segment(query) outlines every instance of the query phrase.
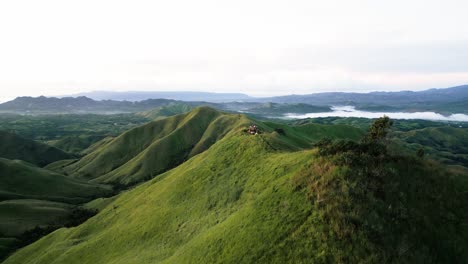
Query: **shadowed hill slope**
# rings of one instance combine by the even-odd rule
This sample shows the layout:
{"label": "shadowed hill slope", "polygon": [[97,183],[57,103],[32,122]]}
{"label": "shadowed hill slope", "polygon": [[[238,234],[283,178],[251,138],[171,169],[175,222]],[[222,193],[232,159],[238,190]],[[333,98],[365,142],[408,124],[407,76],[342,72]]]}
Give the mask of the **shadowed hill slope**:
{"label": "shadowed hill slope", "polygon": [[43,166],[48,164],[52,162],[64,159],[69,159],[74,156],[63,151],[45,144],[21,137],[15,134],[6,132],[4,131],[0,131],[0,157],[8,159],[18,159],[26,161],[35,164],[39,166]]}
{"label": "shadowed hill slope", "polygon": [[109,192],[109,188],[102,186],[85,182],[77,179],[69,178],[57,173],[37,167],[31,164],[18,160],[11,160],[0,158],[0,200],[19,199],[38,199],[62,202],[77,203],[86,201],[93,197],[105,194]]}
{"label": "shadowed hill slope", "polygon": [[107,137],[103,135],[78,135],[74,136],[66,136],[61,138],[57,140],[53,140],[46,143],[52,146],[67,152],[68,153],[76,154],[77,155],[91,146]]}
{"label": "shadowed hill slope", "polygon": [[[462,215],[466,210],[466,195],[460,194],[467,182],[456,182],[458,178],[432,164],[408,158],[391,157],[380,161],[381,157],[371,158],[359,151],[354,155],[352,148],[340,154],[324,156],[318,150],[289,151],[299,147],[287,139],[288,132],[266,131],[262,135],[250,136],[240,130],[234,130],[218,141],[208,150],[154,179],[122,194],[99,214],[76,228],[62,229],[15,253],[4,263],[250,263],[371,263],[394,262],[404,263],[459,262],[467,259],[467,230],[462,228]],[[379,158],[379,164],[365,163]],[[357,168],[350,160],[360,162]],[[380,172],[389,177],[381,178]],[[179,116],[182,120],[188,116]]]}
{"label": "shadowed hill slope", "polygon": [[422,149],[426,155],[432,158],[440,161],[446,164],[453,165],[460,165],[468,168],[468,128],[448,127],[430,127],[428,128],[418,129],[405,132],[396,132],[392,135],[396,142],[400,145],[415,152]]}

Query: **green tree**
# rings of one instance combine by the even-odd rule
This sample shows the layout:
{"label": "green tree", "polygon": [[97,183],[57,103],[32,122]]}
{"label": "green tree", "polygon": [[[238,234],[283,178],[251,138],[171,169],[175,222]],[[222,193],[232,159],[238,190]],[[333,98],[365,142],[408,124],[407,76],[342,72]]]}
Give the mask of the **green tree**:
{"label": "green tree", "polygon": [[366,137],[367,142],[368,141],[379,141],[384,139],[387,135],[389,130],[393,123],[393,122],[388,116],[384,116],[379,118],[370,126],[369,131]]}

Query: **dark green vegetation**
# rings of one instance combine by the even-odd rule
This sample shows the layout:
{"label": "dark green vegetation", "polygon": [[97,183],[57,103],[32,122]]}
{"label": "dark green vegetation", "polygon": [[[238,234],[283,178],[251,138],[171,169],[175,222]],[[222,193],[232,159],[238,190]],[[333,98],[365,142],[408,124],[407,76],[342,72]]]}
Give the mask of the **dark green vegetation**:
{"label": "dark green vegetation", "polygon": [[7,113],[36,114],[80,114],[93,113],[108,114],[125,113],[142,111],[166,105],[175,102],[174,100],[158,99],[150,99],[138,102],[103,100],[105,101],[96,101],[86,97],[70,97],[60,98],[39,96],[41,97],[19,97],[11,101],[1,104],[0,105],[0,112]]}
{"label": "dark green vegetation", "polygon": [[0,157],[11,159],[19,159],[35,164],[39,166],[44,166],[52,162],[65,159],[73,158],[73,156],[58,149],[42,143],[21,137],[13,133],[9,133],[4,131],[0,131]]}
{"label": "dark green vegetation", "polygon": [[[72,219],[84,219],[71,216],[76,211],[79,204],[89,201],[95,198],[112,194],[111,187],[89,183],[82,180],[70,178],[21,160],[13,160],[0,158],[0,260],[14,249],[28,244],[31,239],[26,233],[37,226],[40,230],[49,232],[61,227],[75,223]],[[23,152],[18,152],[22,158],[29,159],[39,148],[20,148],[23,141],[16,141],[19,150],[27,150]],[[40,152],[37,156],[46,160],[55,157],[53,151]],[[47,145],[43,148],[52,148]],[[43,144],[33,143],[41,146]]]}
{"label": "dark green vegetation", "polygon": [[86,219],[75,215],[80,212],[79,205],[95,198],[112,194],[111,187],[89,183],[81,180],[69,178],[65,176],[33,165],[23,161],[0,158],[0,243],[0,260],[14,249],[27,245],[31,238],[30,230],[36,228],[35,240],[41,237],[37,235],[47,233],[64,226],[77,225],[77,220],[82,222]]}
{"label": "dark green vegetation", "polygon": [[[333,125],[341,124],[342,125],[349,125],[357,127],[362,129],[367,130],[374,120],[373,119],[352,117],[345,118],[339,117],[323,117],[319,118],[312,118],[297,120],[287,121],[288,124],[293,125],[299,125],[311,123]],[[468,127],[468,123],[464,122],[442,122],[422,120],[401,120],[395,119],[393,121],[392,130],[403,131],[407,131],[426,128],[431,127],[445,127],[466,128]]]}
{"label": "dark green vegetation", "polygon": [[468,245],[468,231],[466,227],[468,194],[465,190],[468,186],[467,175],[452,174],[433,163],[414,157],[403,156],[389,153],[384,145],[389,142],[377,142],[372,139],[360,143],[341,141],[334,143],[325,141],[319,144],[319,162],[312,163],[293,179],[296,190],[305,192],[317,211],[317,218],[314,223],[324,228],[323,233],[327,234],[324,238],[312,228],[299,230],[300,239],[315,238],[321,241],[326,253],[324,259],[332,263],[465,263],[468,259],[467,249]]}
{"label": "dark green vegetation", "polygon": [[451,165],[461,165],[468,169],[468,128],[442,127],[428,127],[430,128],[419,129],[406,132],[395,132],[392,137],[400,145],[414,152],[421,150],[429,157],[433,159],[438,160],[443,163]]}
{"label": "dark green vegetation", "polygon": [[[108,182],[115,185],[142,183],[112,198],[94,200],[85,207],[100,209],[98,214],[74,228],[62,228],[19,250],[7,259],[5,263],[297,263],[462,263],[468,260],[467,194],[468,186],[467,173],[451,171],[425,157],[419,157],[403,152],[394,153],[385,137],[389,122],[382,121],[380,128],[366,137],[363,130],[347,125],[325,125],[311,123],[297,126],[252,120],[242,115],[223,113],[203,106],[188,113],[149,123],[98,144],[84,157],[77,161],[58,161],[47,168],[67,172],[73,179],[97,182]],[[255,122],[262,132],[258,135],[250,135],[245,132],[246,127]],[[5,245],[11,242],[2,240]]]}
{"label": "dark green vegetation", "polygon": [[[464,169],[468,168],[468,162],[467,158],[468,150],[468,127],[467,123],[459,122],[438,122],[419,120],[393,120],[393,125],[389,135],[389,145],[394,151],[398,151],[410,154],[415,154],[419,151],[423,151],[425,156],[448,165],[464,166],[459,169]],[[309,124],[309,123],[335,125],[337,124],[354,126],[366,130],[373,121],[372,119],[358,118],[345,118],[330,117],[326,118],[319,118],[299,120],[290,122],[290,124],[298,125]]]}

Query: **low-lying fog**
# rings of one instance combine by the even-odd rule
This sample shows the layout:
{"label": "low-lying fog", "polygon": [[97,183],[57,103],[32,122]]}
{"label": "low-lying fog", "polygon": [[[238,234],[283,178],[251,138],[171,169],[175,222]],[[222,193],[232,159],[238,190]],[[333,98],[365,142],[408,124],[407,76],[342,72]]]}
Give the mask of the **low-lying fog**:
{"label": "low-lying fog", "polygon": [[434,112],[372,112],[357,110],[352,106],[332,106],[332,112],[324,112],[304,114],[286,114],[286,117],[290,118],[299,119],[307,118],[328,117],[355,117],[374,118],[378,118],[384,115],[388,116],[394,119],[421,119],[426,120],[449,121],[459,121],[468,122],[468,115],[464,114],[454,114],[447,116],[442,115]]}

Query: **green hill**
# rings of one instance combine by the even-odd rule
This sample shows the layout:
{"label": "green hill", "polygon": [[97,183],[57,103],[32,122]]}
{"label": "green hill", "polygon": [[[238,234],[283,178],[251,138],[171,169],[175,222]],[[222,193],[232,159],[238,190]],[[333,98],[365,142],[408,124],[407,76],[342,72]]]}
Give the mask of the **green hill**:
{"label": "green hill", "polygon": [[9,160],[0,158],[0,200],[21,199],[36,199],[72,203],[77,203],[86,201],[93,197],[99,196],[109,192],[109,188],[104,186],[88,183],[81,180],[66,177],[57,173],[45,169],[39,168],[31,164],[18,160]]}
{"label": "green hill", "polygon": [[51,146],[35,141],[21,137],[15,134],[6,132],[4,131],[0,131],[0,157],[8,159],[18,159],[26,161],[35,164],[39,166],[43,166],[55,161],[72,158],[73,156],[63,151]]}
{"label": "green hill", "polygon": [[[291,129],[260,124],[263,134],[252,136],[244,132],[243,116],[229,116],[237,120],[224,137],[220,138],[206,151],[194,156],[175,168],[147,182],[121,194],[94,217],[78,227],[59,230],[20,250],[8,259],[4,263],[259,263],[462,263],[468,260],[468,229],[464,221],[467,216],[467,175],[452,174],[431,162],[416,158],[389,155],[382,144],[321,141],[318,149],[300,150],[300,140],[310,129]],[[207,120],[225,116],[207,109],[199,109],[189,114],[177,116],[167,123],[159,123],[158,129],[176,132],[174,128],[191,121],[200,111]],[[123,135],[128,146],[134,146],[142,136],[156,129],[153,124],[138,131],[137,136]]]}
{"label": "green hill", "polygon": [[151,120],[161,119],[179,114],[185,113],[190,111],[194,109],[194,108],[195,107],[190,104],[184,103],[172,103],[166,106],[162,106],[154,109],[141,112],[137,113],[136,114],[147,118]]}
{"label": "green hill", "polygon": [[[206,150],[213,144],[234,131],[245,128],[254,121],[249,119],[243,115],[226,114],[207,107],[200,107],[189,113],[155,121],[124,133],[76,162],[64,167],[60,171],[73,176],[103,183],[133,184],[147,180],[178,165],[196,155]],[[357,139],[363,133],[358,129],[345,126],[306,125],[288,129],[283,126],[272,123],[258,123],[264,131],[271,131],[283,127],[288,135],[280,137],[285,140],[285,144],[296,149],[307,146],[325,136]],[[293,140],[295,144],[290,144]]]}

